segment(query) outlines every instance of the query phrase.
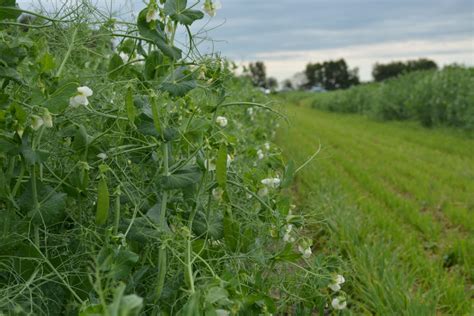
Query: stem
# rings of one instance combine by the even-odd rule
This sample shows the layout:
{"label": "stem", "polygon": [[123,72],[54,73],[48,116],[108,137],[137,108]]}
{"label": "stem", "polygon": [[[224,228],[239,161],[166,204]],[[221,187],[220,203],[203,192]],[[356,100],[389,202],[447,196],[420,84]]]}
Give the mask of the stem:
{"label": "stem", "polygon": [[[163,290],[165,280],[167,265],[167,251],[166,246],[162,243],[160,247],[158,261],[158,269],[159,267],[158,276],[156,293],[157,295],[157,300],[160,298]],[[159,222],[160,230],[165,231],[167,202],[168,196],[168,191],[164,191],[162,196],[160,217]],[[168,177],[169,169],[169,158],[168,156],[169,144],[167,141],[163,146],[163,157],[164,161],[163,166],[163,174]]]}
{"label": "stem", "polygon": [[[30,174],[32,192],[33,208],[33,214],[35,214],[35,216],[38,211],[39,213],[39,206],[37,189],[36,176],[36,166],[34,163],[31,167],[30,171],[31,175]],[[39,233],[39,228],[35,223],[34,225],[34,238],[35,244],[38,248],[40,246]]]}
{"label": "stem", "polygon": [[117,235],[118,233],[119,224],[120,220],[120,205],[121,207],[120,200],[120,196],[121,194],[120,187],[118,187],[116,193],[117,191],[117,194],[115,202],[115,206],[114,231],[114,235]]}
{"label": "stem", "polygon": [[186,271],[186,279],[189,284],[191,294],[195,293],[194,281],[192,264],[194,260],[191,257],[192,252],[191,237],[192,227],[195,216],[199,207],[199,197],[202,193],[202,190],[206,181],[207,171],[203,177],[202,177],[196,199],[196,204],[191,213],[189,219],[188,224],[188,228],[189,234],[187,238],[187,246],[185,259]]}
{"label": "stem", "polygon": [[173,30],[172,35],[170,40],[170,44],[173,46],[174,45],[174,41],[175,35],[177,30],[178,22],[175,21],[173,26]]}
{"label": "stem", "polygon": [[56,74],[56,77],[59,77],[71,53],[74,46],[75,39],[77,34],[77,28],[75,28],[73,34],[72,33],[72,38],[67,52],[66,53],[60,66]]}

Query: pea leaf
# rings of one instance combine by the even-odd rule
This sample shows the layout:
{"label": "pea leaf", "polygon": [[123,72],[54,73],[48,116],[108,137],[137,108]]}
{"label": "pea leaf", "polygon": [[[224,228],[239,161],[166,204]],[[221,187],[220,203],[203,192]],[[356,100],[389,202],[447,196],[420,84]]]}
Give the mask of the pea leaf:
{"label": "pea leaf", "polygon": [[191,25],[195,21],[203,18],[204,16],[203,12],[196,10],[186,9],[187,4],[187,0],[167,0],[164,7],[164,13],[171,17],[171,19],[182,24],[187,25]]}
{"label": "pea leaf", "polygon": [[182,189],[194,184],[200,181],[201,177],[201,173],[198,167],[187,167],[176,171],[172,174],[168,176],[163,176],[159,178],[159,183],[163,189],[167,190],[178,189]]}
{"label": "pea leaf", "polygon": [[19,10],[16,6],[16,1],[14,0],[0,0],[0,20],[9,19],[16,19],[21,14],[21,10]]}
{"label": "pea leaf", "polygon": [[118,54],[114,54],[111,58],[109,63],[108,70],[108,75],[110,79],[115,79],[119,77],[122,72],[124,63],[122,59]]}
{"label": "pea leaf", "polygon": [[161,90],[166,91],[172,96],[175,97],[182,97],[186,95],[189,91],[193,90],[196,86],[196,82],[193,80],[186,80],[188,81],[172,82],[166,82],[162,83],[161,88]]}
{"label": "pea leaf", "polygon": [[290,186],[293,180],[295,171],[295,164],[293,160],[290,160],[286,166],[285,168],[285,172],[282,180],[281,187],[282,188],[286,188]]}
{"label": "pea leaf", "polygon": [[168,43],[166,35],[163,30],[162,25],[158,22],[153,21],[149,23],[146,21],[146,17],[148,9],[144,8],[139,14],[137,21],[137,25],[140,35],[149,41],[153,43],[167,56],[174,60],[180,59],[181,57],[182,51],[176,47],[172,46]]}
{"label": "pea leaf", "polygon": [[163,69],[164,71],[163,63],[164,61],[163,54],[158,51],[155,50],[150,53],[147,57],[145,62],[144,71],[144,75],[147,80],[153,80],[157,78],[158,76],[163,75]]}
{"label": "pea leaf", "polygon": [[47,72],[53,70],[55,67],[55,62],[54,57],[50,54],[46,52],[46,53],[43,54],[39,60],[39,62],[41,69],[42,72]]}
{"label": "pea leaf", "polygon": [[24,84],[24,82],[21,77],[20,75],[15,69],[7,67],[0,66],[0,78],[4,78],[8,81],[10,80],[14,81],[19,84]]}
{"label": "pea leaf", "polygon": [[48,99],[44,101],[44,106],[47,107],[50,112],[56,114],[62,111],[67,108],[69,104],[69,100],[77,91],[78,84],[74,82],[67,82],[64,83],[50,95]]}

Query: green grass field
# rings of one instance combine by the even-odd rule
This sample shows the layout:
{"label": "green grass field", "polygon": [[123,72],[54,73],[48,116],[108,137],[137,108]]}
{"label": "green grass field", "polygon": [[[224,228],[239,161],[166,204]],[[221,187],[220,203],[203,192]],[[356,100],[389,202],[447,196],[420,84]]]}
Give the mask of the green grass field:
{"label": "green grass field", "polygon": [[440,314],[463,315],[470,314],[472,307],[473,254],[474,202],[474,140],[447,129],[426,129],[409,122],[376,122],[357,115],[328,113],[295,103],[284,104],[284,109],[290,120],[290,127],[280,127],[277,138],[286,157],[301,163],[322,146],[317,158],[298,175],[295,193],[304,212],[320,219],[319,224],[314,224],[311,232],[316,243],[314,252],[340,253],[347,263],[348,291],[350,307],[348,313],[374,313],[378,315],[429,315]]}

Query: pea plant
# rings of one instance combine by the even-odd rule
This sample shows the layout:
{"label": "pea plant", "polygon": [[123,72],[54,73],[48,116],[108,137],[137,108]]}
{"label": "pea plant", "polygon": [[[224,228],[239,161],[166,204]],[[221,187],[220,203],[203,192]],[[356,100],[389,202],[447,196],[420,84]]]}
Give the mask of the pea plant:
{"label": "pea plant", "polygon": [[329,311],[347,306],[341,288],[344,278],[336,273],[340,268],[338,260],[313,243],[304,230],[305,223],[320,225],[299,214],[292,203],[289,188],[298,169],[292,162],[285,164],[278,149],[271,141],[275,129],[282,119],[274,106],[245,80],[234,75],[232,63],[214,54],[202,55],[191,27],[195,21],[214,15],[219,7],[214,1],[206,0],[201,9],[185,0],[150,0],[133,22],[112,18],[86,1],[74,6],[65,6],[56,14],[20,10],[14,0],[0,0],[0,313],[16,315],[268,315],[277,313],[304,314]]}

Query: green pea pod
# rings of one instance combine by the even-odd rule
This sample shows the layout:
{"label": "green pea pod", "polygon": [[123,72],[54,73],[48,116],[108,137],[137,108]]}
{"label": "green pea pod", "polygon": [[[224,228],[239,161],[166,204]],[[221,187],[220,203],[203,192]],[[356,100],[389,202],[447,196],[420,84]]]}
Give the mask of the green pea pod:
{"label": "green pea pod", "polygon": [[96,213],[96,224],[98,225],[102,225],[106,223],[107,219],[108,218],[110,197],[106,179],[105,176],[102,176],[99,181],[98,186],[97,208]]}
{"label": "green pea pod", "polygon": [[153,121],[154,126],[157,133],[162,134],[161,122],[160,121],[159,116],[158,107],[155,96],[151,97],[151,105]]}

